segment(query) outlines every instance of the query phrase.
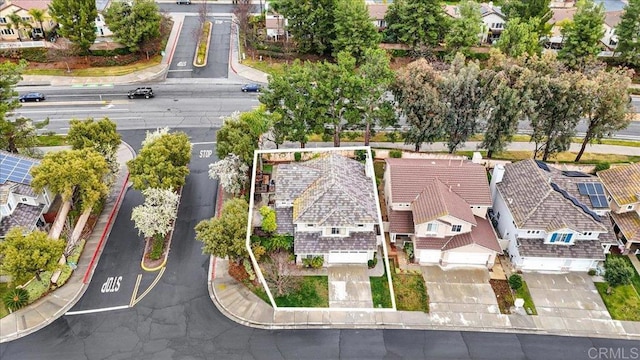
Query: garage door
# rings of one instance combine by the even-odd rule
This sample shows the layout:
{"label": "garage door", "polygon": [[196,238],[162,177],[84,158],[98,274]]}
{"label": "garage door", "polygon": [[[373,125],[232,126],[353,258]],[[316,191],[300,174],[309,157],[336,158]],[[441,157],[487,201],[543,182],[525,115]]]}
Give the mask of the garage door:
{"label": "garage door", "polygon": [[485,253],[478,253],[456,252],[448,252],[447,264],[456,264],[479,265],[486,265],[489,258],[489,254]]}
{"label": "garage door", "polygon": [[527,258],[523,261],[522,268],[523,270],[544,271],[560,271],[564,265],[565,262],[564,259],[550,258]]}
{"label": "garage door", "polygon": [[438,264],[440,260],[441,255],[441,251],[439,250],[419,250],[417,256],[418,254],[418,259],[420,264]]}
{"label": "garage door", "polygon": [[368,259],[369,259],[367,251],[361,252],[331,252],[328,256],[328,263],[335,264],[343,263],[344,264],[367,263]]}
{"label": "garage door", "polygon": [[586,272],[587,271],[591,268],[592,260],[586,260],[582,259],[584,260],[573,260],[571,261],[570,270],[573,271],[582,271]]}

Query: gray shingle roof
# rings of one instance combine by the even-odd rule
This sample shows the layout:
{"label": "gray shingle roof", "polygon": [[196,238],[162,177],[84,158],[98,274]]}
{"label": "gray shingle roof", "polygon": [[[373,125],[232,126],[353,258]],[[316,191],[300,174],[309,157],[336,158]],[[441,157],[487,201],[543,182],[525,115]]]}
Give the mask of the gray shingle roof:
{"label": "gray shingle roof", "polygon": [[325,237],[321,236],[321,232],[296,232],[294,242],[294,250],[296,254],[320,254],[327,253],[331,251],[367,251],[376,250],[376,236],[374,232],[353,232],[347,237]]}
{"label": "gray shingle roof", "polygon": [[577,240],[574,245],[566,245],[544,244],[544,239],[529,239],[517,238],[519,246],[518,250],[521,256],[526,257],[542,257],[563,258],[582,259],[605,260],[600,241],[586,240]]}
{"label": "gray shingle roof", "polygon": [[446,185],[438,179],[434,179],[430,183],[426,184],[423,190],[412,203],[414,222],[416,224],[422,224],[439,218],[448,215],[467,222],[476,226],[474,215],[469,204],[456,193],[451,187]]}
{"label": "gray shingle roof", "polygon": [[42,213],[44,206],[43,204],[35,206],[22,203],[16,204],[16,206],[11,215],[2,217],[0,224],[0,237],[5,237],[8,232],[14,227],[18,226],[31,229],[35,226],[38,219]]}
{"label": "gray shingle roof", "polygon": [[279,234],[287,234],[292,235],[294,234],[293,215],[293,210],[290,206],[286,208],[275,208],[276,214],[276,219],[277,227],[276,232]]}
{"label": "gray shingle roof", "polygon": [[617,167],[598,172],[598,176],[602,181],[605,187],[617,204],[622,205],[631,204],[640,201],[640,161],[639,163]]}
{"label": "gray shingle roof", "polygon": [[[596,220],[552,188],[550,183],[555,182],[562,188],[562,184],[558,178],[564,176],[553,171],[547,172],[539,168],[533,160],[529,159],[505,165],[505,171],[502,181],[497,184],[497,188],[513,216],[516,226],[521,229],[544,229],[548,232],[566,228],[582,232],[589,231],[606,232],[607,228],[603,223]],[[568,191],[577,191],[576,186],[569,186]]]}

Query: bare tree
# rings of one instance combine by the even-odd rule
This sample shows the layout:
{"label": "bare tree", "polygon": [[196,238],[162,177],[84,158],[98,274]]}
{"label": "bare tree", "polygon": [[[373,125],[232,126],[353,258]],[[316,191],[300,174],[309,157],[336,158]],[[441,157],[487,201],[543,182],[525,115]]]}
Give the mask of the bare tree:
{"label": "bare tree", "polygon": [[253,8],[252,0],[238,0],[234,8],[233,12],[238,22],[240,39],[242,40],[245,47],[247,46],[247,37],[250,29],[249,26],[249,18],[251,14],[251,11]]}
{"label": "bare tree", "polygon": [[290,275],[287,269],[289,262],[289,254],[285,251],[276,251],[271,254],[268,260],[264,262],[261,266],[262,273],[271,290],[275,290],[276,296],[283,296],[297,289],[300,285],[300,278]]}

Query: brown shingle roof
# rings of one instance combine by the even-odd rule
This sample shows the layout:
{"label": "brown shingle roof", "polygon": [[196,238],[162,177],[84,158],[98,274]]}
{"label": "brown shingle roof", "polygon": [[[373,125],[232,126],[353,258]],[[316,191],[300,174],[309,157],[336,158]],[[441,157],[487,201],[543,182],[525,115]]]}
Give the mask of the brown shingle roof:
{"label": "brown shingle roof", "polygon": [[607,25],[611,28],[615,28],[621,21],[621,17],[624,12],[624,10],[620,10],[616,11],[610,11],[605,13],[605,17],[604,22]]}
{"label": "brown shingle roof", "polygon": [[491,225],[487,219],[475,217],[475,220],[478,225],[473,227],[471,232],[444,238],[424,237],[417,237],[415,243],[417,249],[434,249],[449,250],[473,244],[476,244],[488,249],[502,254],[502,251],[496,235]]}
{"label": "brown shingle roof", "polygon": [[295,233],[294,244],[294,250],[296,254],[324,254],[333,251],[367,251],[376,250],[376,234],[373,232],[353,232],[347,237],[324,237],[321,232],[302,232],[300,231]]}
{"label": "brown shingle roof", "polygon": [[410,203],[422,192],[425,187],[436,178],[446,185],[451,186],[454,191],[471,206],[488,206],[492,204],[485,167],[467,160],[418,159],[386,159],[387,171],[390,171],[391,201],[395,203]]}
{"label": "brown shingle roof", "polygon": [[598,172],[597,174],[607,190],[618,205],[626,205],[640,201],[640,163],[636,163],[629,165],[616,167]]}
{"label": "brown shingle roof", "polygon": [[540,169],[533,159],[529,159],[505,165],[505,171],[502,181],[496,186],[513,216],[516,226],[521,229],[544,229],[549,232],[565,228],[569,228],[579,232],[590,231],[604,232],[608,230],[602,222],[596,220],[552,188],[550,184],[557,174]]}
{"label": "brown shingle roof", "polygon": [[385,16],[388,9],[388,4],[367,4],[368,11],[371,19],[380,20],[384,19]]}
{"label": "brown shingle roof", "polygon": [[577,259],[583,259],[604,260],[605,258],[600,241],[586,240],[577,240],[574,245],[544,244],[544,239],[529,239],[517,238],[519,246],[518,250],[521,256],[526,257],[566,258]]}
{"label": "brown shingle roof", "polygon": [[412,211],[402,211],[390,210],[388,214],[389,224],[389,233],[406,234],[412,234],[415,232],[414,225],[413,215]]}
{"label": "brown shingle roof", "polygon": [[473,213],[468,203],[452,190],[452,186],[447,186],[438,179],[434,179],[424,187],[423,191],[418,196],[412,203],[413,216],[415,224],[425,223],[439,218],[444,216],[449,215],[472,224],[476,224]]}
{"label": "brown shingle roof", "polygon": [[612,212],[610,214],[613,219],[620,229],[624,236],[628,241],[636,242],[640,242],[640,215],[634,211],[619,214]]}

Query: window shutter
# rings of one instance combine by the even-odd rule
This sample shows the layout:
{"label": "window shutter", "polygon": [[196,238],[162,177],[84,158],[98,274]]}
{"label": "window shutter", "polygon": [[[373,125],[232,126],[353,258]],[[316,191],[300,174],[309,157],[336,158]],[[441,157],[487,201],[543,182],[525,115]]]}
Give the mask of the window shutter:
{"label": "window shutter", "polygon": [[552,236],[550,240],[551,243],[554,243],[558,235],[559,234],[556,233],[552,234]]}
{"label": "window shutter", "polygon": [[571,241],[572,235],[574,234],[569,234],[565,237],[565,241],[563,242],[567,243],[570,243]]}

